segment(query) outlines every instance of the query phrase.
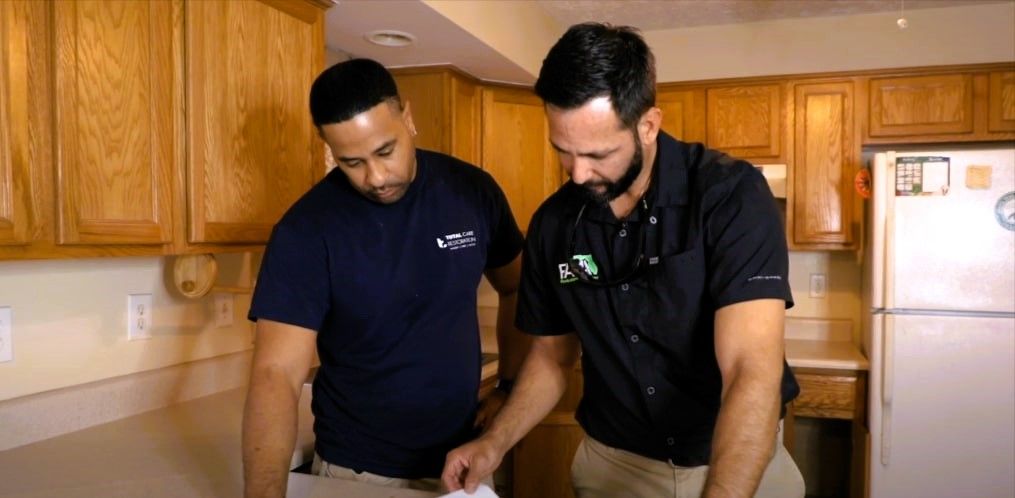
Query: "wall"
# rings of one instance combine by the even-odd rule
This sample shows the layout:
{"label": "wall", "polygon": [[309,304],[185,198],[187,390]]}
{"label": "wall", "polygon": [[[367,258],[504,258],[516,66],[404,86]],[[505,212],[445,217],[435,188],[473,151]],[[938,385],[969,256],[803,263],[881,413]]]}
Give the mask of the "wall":
{"label": "wall", "polygon": [[643,34],[656,56],[658,81],[665,82],[752,76],[936,65],[964,64],[1015,60],[1015,2],[906,11],[909,28],[901,31],[896,25],[898,11],[863,15],[771,21],[743,24],[648,31]]}

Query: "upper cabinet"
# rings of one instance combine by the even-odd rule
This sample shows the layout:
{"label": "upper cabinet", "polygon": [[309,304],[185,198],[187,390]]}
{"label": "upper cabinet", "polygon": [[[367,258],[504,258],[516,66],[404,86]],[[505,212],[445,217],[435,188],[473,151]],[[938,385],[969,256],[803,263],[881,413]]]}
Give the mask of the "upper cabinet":
{"label": "upper cabinet", "polygon": [[417,132],[415,146],[448,154],[478,166],[480,159],[480,87],[478,82],[450,68],[411,68],[393,70],[403,104],[409,105]]}
{"label": "upper cabinet", "polygon": [[778,83],[756,85],[715,87],[707,89],[707,145],[736,157],[764,162],[785,162],[784,143],[785,124],[784,115],[783,84]]}
{"label": "upper cabinet", "polygon": [[1009,71],[992,72],[989,76],[988,121],[988,131],[996,133],[1008,133],[1015,132],[1015,70]]}
{"label": "upper cabinet", "polygon": [[787,227],[789,246],[796,249],[844,249],[854,247],[854,212],[856,207],[852,180],[859,166],[860,149],[855,139],[854,98],[854,81],[836,81],[832,82],[802,83],[794,85],[794,142],[795,146],[793,167],[789,169],[789,185],[787,213]]}
{"label": "upper cabinet", "polygon": [[186,2],[187,106],[186,120],[188,145],[186,167],[189,229],[188,240],[193,243],[262,243],[267,241],[272,227],[285,211],[323,175],[323,148],[314,128],[307,104],[310,86],[323,66],[323,17],[321,9],[307,2],[212,0]]}
{"label": "upper cabinet", "polygon": [[1000,141],[1015,140],[1015,66],[1003,65],[992,65],[1003,69],[997,70],[980,67],[954,70],[936,69],[931,72],[924,70],[897,71],[881,76],[871,76],[863,79],[867,96],[864,130],[864,142],[868,144],[945,143],[981,141]]}
{"label": "upper cabinet", "polygon": [[12,2],[0,2],[0,246],[24,245],[29,242],[31,224],[31,182],[28,152],[29,139],[28,128],[29,116],[25,97],[28,93],[28,65],[26,17],[21,9],[24,4]]}
{"label": "upper cabinet", "polygon": [[171,241],[172,224],[173,120],[173,90],[174,21],[171,3],[159,0],[143,0],[132,2],[54,2],[55,58],[55,128],[58,234],[58,244],[163,244]]}
{"label": "upper cabinet", "polygon": [[504,87],[487,87],[482,90],[482,143],[481,166],[495,178],[507,197],[513,213],[520,228],[526,232],[532,216],[543,200],[558,189],[562,182],[562,176],[556,155],[549,144],[548,129],[542,101],[530,90]]}
{"label": "upper cabinet", "polygon": [[704,143],[706,139],[706,112],[705,89],[684,89],[668,87],[664,85],[658,89],[656,97],[656,106],[661,109],[663,118],[662,129],[671,136],[685,142],[699,142]]}

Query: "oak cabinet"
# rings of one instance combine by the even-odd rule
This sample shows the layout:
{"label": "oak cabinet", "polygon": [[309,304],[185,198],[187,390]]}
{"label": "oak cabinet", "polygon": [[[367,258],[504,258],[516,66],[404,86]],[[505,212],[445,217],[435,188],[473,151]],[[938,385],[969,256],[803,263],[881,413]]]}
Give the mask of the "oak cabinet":
{"label": "oak cabinet", "polygon": [[28,132],[29,120],[25,97],[28,93],[28,64],[26,17],[20,11],[24,4],[13,2],[0,2],[0,246],[23,245],[29,243],[33,207],[29,166],[28,145],[29,136]]}
{"label": "oak cabinet", "polygon": [[712,87],[707,89],[707,143],[709,147],[723,151],[735,157],[751,160],[755,162],[785,162],[783,92],[783,83],[770,83],[757,85]]}
{"label": "oak cabinet", "polygon": [[266,243],[272,227],[285,211],[323,175],[323,148],[313,125],[307,103],[310,86],[323,65],[322,11],[311,3],[244,0],[203,0],[186,3],[186,17],[188,110],[187,115],[187,157],[188,241],[194,243]]}
{"label": "oak cabinet", "polygon": [[668,88],[664,86],[657,91],[656,104],[662,111],[662,129],[670,135],[679,140],[686,142],[699,142],[704,143],[706,139],[706,112],[705,89],[690,89]]}
{"label": "oak cabinet", "polygon": [[787,229],[791,248],[816,249],[844,249],[853,247],[855,227],[853,218],[855,207],[853,177],[859,166],[859,147],[855,140],[854,97],[854,84],[851,80],[838,82],[806,83],[794,85],[794,162],[788,173],[790,187],[787,197]]}
{"label": "oak cabinet", "polygon": [[1015,132],[1015,70],[1010,71],[1001,71],[990,73],[989,80],[988,114],[989,112],[988,131],[1001,133],[1008,132]]}
{"label": "oak cabinet", "polygon": [[410,106],[417,132],[416,145],[422,148],[441,152],[458,158],[471,164],[478,165],[480,160],[480,140],[479,136],[481,95],[478,82],[450,68],[407,68],[392,70],[403,102]]}
{"label": "oak cabinet", "polygon": [[482,127],[481,166],[493,176],[505,194],[519,227],[526,232],[533,213],[545,199],[559,188],[562,182],[562,175],[556,154],[549,145],[548,128],[542,101],[530,90],[515,88],[489,86],[482,89]]}
{"label": "oak cabinet", "polygon": [[946,74],[940,75],[882,78],[870,79],[869,133],[872,137],[932,135],[973,133],[973,85],[972,76],[968,74]]}

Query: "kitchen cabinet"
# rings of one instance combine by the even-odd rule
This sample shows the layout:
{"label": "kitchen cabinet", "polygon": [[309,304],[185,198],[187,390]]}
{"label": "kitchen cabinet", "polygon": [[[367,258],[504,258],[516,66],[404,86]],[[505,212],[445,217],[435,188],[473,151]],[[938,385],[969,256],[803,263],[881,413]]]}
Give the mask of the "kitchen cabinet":
{"label": "kitchen cabinet", "polygon": [[26,17],[23,10],[24,4],[16,2],[0,2],[0,245],[23,245],[29,243],[33,205],[28,151],[29,143],[29,121],[26,97],[28,93],[28,63]]}
{"label": "kitchen cabinet", "polygon": [[60,258],[157,255],[258,249],[266,240],[272,226],[293,201],[323,175],[323,147],[311,122],[305,99],[311,83],[323,64],[323,9],[331,4],[322,0],[279,1],[275,0],[211,1],[158,0],[62,2],[0,1],[0,251],[0,259]]}
{"label": "kitchen cabinet", "polygon": [[480,163],[480,141],[479,136],[480,122],[481,88],[477,81],[449,67],[439,68],[408,68],[392,70],[403,102],[410,105],[417,132],[416,145],[421,148],[442,152],[476,165]]}
{"label": "kitchen cabinet", "polygon": [[1015,70],[992,72],[989,76],[989,89],[988,106],[989,118],[988,131],[993,132],[1015,132]]}
{"label": "kitchen cabinet", "polygon": [[685,142],[699,142],[704,143],[706,139],[706,113],[705,90],[700,88],[694,89],[684,89],[668,87],[662,84],[657,91],[656,106],[660,108],[663,116],[662,129],[673,137]]}
{"label": "kitchen cabinet", "polygon": [[540,204],[562,184],[562,175],[556,154],[549,145],[548,128],[542,101],[530,90],[510,87],[486,86],[482,91],[481,167],[492,175],[505,193],[519,227],[525,232],[533,214]]}
{"label": "kitchen cabinet", "polygon": [[794,84],[794,144],[793,165],[788,170],[787,215],[787,229],[789,244],[792,249],[846,249],[854,247],[854,234],[858,229],[853,223],[860,218],[853,188],[853,178],[860,165],[860,149],[857,143],[854,114],[854,84],[852,80]]}
{"label": "kitchen cabinet", "polygon": [[186,3],[187,105],[187,159],[188,241],[192,243],[266,243],[273,225],[290,206],[324,174],[323,147],[312,122],[307,103],[308,90],[323,65],[323,11],[311,2],[205,0]]}
{"label": "kitchen cabinet", "polygon": [[756,163],[786,163],[785,134],[784,84],[775,82],[763,84],[709,87],[706,92],[707,98],[707,145],[736,157],[749,160]]}
{"label": "kitchen cabinet", "polygon": [[565,394],[552,411],[513,448],[513,481],[512,490],[514,498],[573,498],[570,470],[574,455],[585,434],[575,419],[575,411],[583,393],[583,381],[579,363],[568,377]]}

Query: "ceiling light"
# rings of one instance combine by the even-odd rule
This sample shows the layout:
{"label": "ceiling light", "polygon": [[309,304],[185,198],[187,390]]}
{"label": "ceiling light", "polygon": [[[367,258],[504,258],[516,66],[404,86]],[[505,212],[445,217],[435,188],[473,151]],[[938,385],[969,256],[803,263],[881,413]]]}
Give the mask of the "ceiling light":
{"label": "ceiling light", "polygon": [[405,32],[392,30],[380,30],[370,32],[364,35],[365,40],[377,45],[389,47],[402,47],[414,44],[417,38],[413,35]]}

